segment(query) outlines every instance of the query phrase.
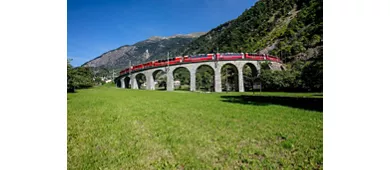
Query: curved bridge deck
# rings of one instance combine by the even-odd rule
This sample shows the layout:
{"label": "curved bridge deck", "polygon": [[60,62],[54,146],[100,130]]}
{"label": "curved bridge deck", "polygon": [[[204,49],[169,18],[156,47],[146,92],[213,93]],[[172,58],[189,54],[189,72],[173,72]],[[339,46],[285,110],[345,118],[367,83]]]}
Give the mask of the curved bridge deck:
{"label": "curved bridge deck", "polygon": [[[204,65],[208,66],[213,69],[214,73],[214,92],[222,92],[221,77],[221,71],[223,66],[227,64],[232,65],[237,68],[238,74],[238,82],[239,92],[244,92],[244,86],[243,69],[246,64],[251,68],[252,72],[258,75],[260,74],[261,62],[274,62],[272,61],[257,60],[245,59],[239,59],[237,60],[229,60],[209,61],[190,63],[182,63],[173,65],[156,67],[148,68],[131,72],[131,73],[124,74],[116,78],[115,81],[118,87],[124,88],[139,89],[136,77],[137,75],[141,74],[145,75],[146,79],[146,90],[155,90],[155,82],[154,78],[155,72],[160,71],[164,71],[167,75],[167,91],[174,91],[174,79],[173,74],[176,69],[180,68],[184,68],[188,70],[190,74],[190,91],[195,91],[196,87],[196,72],[199,67]],[[127,79],[127,81],[124,80]]]}

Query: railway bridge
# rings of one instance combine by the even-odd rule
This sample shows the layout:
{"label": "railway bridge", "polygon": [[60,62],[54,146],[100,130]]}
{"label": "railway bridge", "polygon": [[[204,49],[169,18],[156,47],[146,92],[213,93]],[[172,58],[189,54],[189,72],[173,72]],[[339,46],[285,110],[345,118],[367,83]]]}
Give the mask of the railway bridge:
{"label": "railway bridge", "polygon": [[174,71],[180,68],[184,68],[188,70],[190,74],[190,91],[196,91],[196,73],[199,67],[204,66],[210,67],[214,73],[214,92],[222,92],[221,76],[222,66],[229,65],[234,66],[238,73],[238,87],[239,92],[244,92],[244,83],[243,70],[245,65],[248,65],[251,69],[253,75],[260,75],[261,62],[266,62],[247,59],[238,59],[240,60],[216,61],[210,61],[191,63],[182,63],[173,65],[158,67],[146,68],[146,69],[134,71],[126,74],[121,75],[115,79],[116,87],[124,88],[139,89],[139,85],[137,79],[138,75],[143,74],[146,78],[146,82],[145,80],[147,90],[155,90],[155,79],[156,73],[161,71],[166,73],[167,79],[167,91],[174,91]]}

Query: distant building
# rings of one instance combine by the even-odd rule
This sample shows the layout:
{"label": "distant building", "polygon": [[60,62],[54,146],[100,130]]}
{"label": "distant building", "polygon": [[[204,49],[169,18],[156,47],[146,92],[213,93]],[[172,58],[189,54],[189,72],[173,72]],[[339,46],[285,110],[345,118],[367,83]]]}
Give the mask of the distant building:
{"label": "distant building", "polygon": [[175,82],[174,80],[174,85],[175,87],[179,87],[181,84],[182,83],[178,80],[176,80]]}

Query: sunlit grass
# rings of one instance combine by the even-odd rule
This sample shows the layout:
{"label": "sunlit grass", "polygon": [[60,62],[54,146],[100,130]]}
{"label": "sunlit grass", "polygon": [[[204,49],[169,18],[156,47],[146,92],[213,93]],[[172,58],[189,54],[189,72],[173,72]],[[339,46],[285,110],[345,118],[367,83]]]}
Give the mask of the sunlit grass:
{"label": "sunlit grass", "polygon": [[[227,93],[217,93],[206,94],[202,93],[151,91],[120,89],[113,87],[99,87],[86,90],[80,90],[76,93],[68,95],[68,169],[156,169],[160,168],[175,169],[229,169],[249,167],[253,169],[270,169],[274,168],[297,169],[322,169],[323,148],[322,141],[322,112],[317,112],[277,105],[246,105],[237,103],[223,102],[221,97]],[[280,95],[283,93],[262,93],[266,95]],[[242,93],[228,93],[230,95]]]}

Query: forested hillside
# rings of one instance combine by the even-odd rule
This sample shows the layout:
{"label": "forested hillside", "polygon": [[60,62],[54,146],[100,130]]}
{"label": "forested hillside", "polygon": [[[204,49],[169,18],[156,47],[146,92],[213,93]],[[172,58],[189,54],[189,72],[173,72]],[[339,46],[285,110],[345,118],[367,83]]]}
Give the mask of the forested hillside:
{"label": "forested hillside", "polygon": [[[323,47],[323,15],[322,0],[261,0],[236,19],[227,22],[213,29],[206,34],[193,41],[186,46],[179,50],[183,55],[196,53],[235,52],[251,52],[274,55],[280,57],[284,63],[287,69],[284,71],[275,71],[268,69],[267,64],[263,65],[262,73],[255,80],[260,82],[264,90],[269,91],[322,91],[323,83],[322,49]],[[253,83],[253,78],[246,76],[244,81]],[[222,75],[230,79],[234,79],[234,75]],[[248,73],[244,69],[244,74],[251,75]],[[234,81],[229,84],[237,84]]]}
{"label": "forested hillside", "polygon": [[235,20],[229,21],[213,29],[206,34],[195,40],[185,47],[181,49],[181,54],[220,52],[259,52],[278,56],[282,58],[284,62],[289,62],[295,59],[306,59],[318,56],[322,47],[322,32],[323,22],[322,15],[323,11],[322,6],[322,0],[260,0],[253,7],[247,10]]}

